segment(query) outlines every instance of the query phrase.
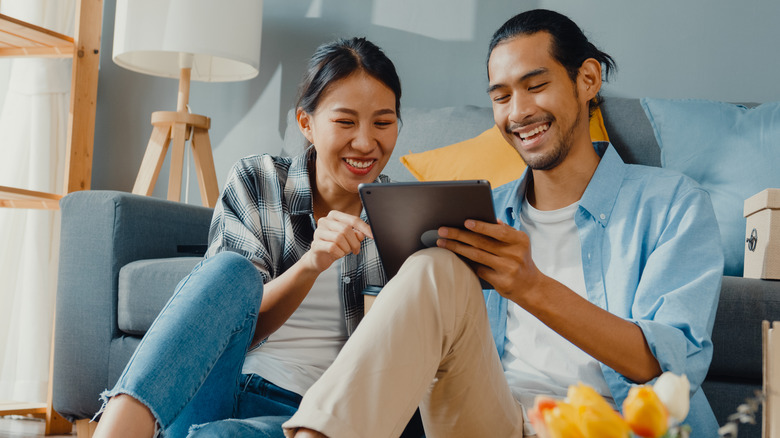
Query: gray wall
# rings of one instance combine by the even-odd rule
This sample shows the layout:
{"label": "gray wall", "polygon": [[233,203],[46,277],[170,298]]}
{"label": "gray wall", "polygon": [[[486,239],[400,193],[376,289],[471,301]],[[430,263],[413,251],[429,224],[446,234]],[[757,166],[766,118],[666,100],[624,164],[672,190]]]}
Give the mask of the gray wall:
{"label": "gray wall", "polygon": [[[318,44],[342,36],[363,35],[383,47],[396,64],[403,84],[402,108],[450,106],[468,104],[488,106],[484,63],[488,41],[494,30],[515,13],[535,7],[553,8],[572,17],[601,48],[617,59],[619,73],[605,89],[605,94],[633,97],[682,97],[761,102],[780,100],[780,88],[776,85],[780,70],[779,31],[775,23],[780,17],[780,3],[775,0],[656,0],[652,2],[617,0],[482,0],[265,0],[260,75],[250,81],[231,83],[193,83],[190,100],[192,112],[212,117],[211,137],[220,188],[231,165],[242,156],[258,153],[281,154],[287,111],[294,103],[297,85],[309,56]],[[131,190],[151,130],[150,115],[153,111],[175,109],[177,86],[176,80],[151,77],[122,69],[111,62],[114,10],[114,0],[105,0],[105,8],[93,170],[93,189]],[[167,161],[154,194],[164,198],[167,184]],[[190,178],[190,203],[200,203],[193,170]]]}

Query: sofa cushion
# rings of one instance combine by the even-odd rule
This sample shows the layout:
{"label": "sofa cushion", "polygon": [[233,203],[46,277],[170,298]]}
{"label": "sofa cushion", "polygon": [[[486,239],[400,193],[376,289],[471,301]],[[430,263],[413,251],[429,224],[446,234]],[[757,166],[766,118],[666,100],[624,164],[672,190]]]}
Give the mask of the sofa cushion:
{"label": "sofa cushion", "polygon": [[762,329],[761,324],[763,320],[774,321],[780,319],[780,294],[778,294],[778,282],[765,280],[728,276],[724,276],[712,335],[713,349],[713,357],[708,376],[722,380],[739,380],[745,382],[760,383],[762,379]]}
{"label": "sofa cushion", "polygon": [[173,294],[176,286],[202,259],[201,257],[176,257],[170,258],[141,260],[129,263],[120,269],[118,289],[117,320],[119,329],[126,333],[136,335],[143,335],[149,328],[156,317]]}
{"label": "sofa cushion", "polygon": [[661,167],[660,151],[651,125],[639,100],[634,98],[607,96],[600,107],[603,117],[606,130],[609,134],[609,140],[623,160],[627,163]]}
{"label": "sofa cushion", "polygon": [[780,187],[780,102],[764,104],[751,109],[745,106],[721,102],[691,99],[679,100],[655,99],[643,98],[641,102],[653,127],[661,152],[662,166],[682,172],[695,180],[709,192],[720,228],[725,260],[724,275],[743,276],[743,265],[746,221],[742,214],[744,200],[768,187]]}

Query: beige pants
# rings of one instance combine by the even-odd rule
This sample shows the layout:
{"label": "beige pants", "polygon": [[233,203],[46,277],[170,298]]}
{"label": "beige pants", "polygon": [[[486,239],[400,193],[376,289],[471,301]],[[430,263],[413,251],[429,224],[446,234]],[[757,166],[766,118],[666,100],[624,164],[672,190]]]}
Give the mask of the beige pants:
{"label": "beige pants", "polygon": [[490,330],[483,297],[477,276],[457,256],[446,250],[434,248],[421,251],[410,257],[397,274],[382,290],[371,309],[328,370],[307,392],[297,413],[283,426],[289,438],[296,428],[304,427],[319,431],[332,438],[398,437],[419,404],[427,437],[521,437],[523,428],[522,410],[508,387]]}

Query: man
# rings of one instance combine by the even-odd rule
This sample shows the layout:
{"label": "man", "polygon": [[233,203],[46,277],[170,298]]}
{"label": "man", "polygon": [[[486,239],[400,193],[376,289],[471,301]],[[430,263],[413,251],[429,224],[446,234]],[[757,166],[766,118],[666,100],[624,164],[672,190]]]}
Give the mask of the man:
{"label": "man", "polygon": [[[425,250],[412,256],[386,287],[330,369],[307,393],[297,414],[285,424],[287,435],[345,437],[398,436],[419,403],[427,437],[521,436],[534,434],[523,414],[538,394],[564,397],[568,386],[583,380],[619,408],[631,385],[647,383],[665,371],[687,375],[692,384],[691,412],[686,421],[693,429],[693,436],[715,437],[717,425],[701,387],[712,356],[711,332],[720,288],[723,264],[718,229],[708,194],[688,178],[662,169],[624,164],[609,143],[591,143],[588,128],[590,107],[597,105],[603,72],[613,68],[612,58],[595,48],[570,19],[552,11],[536,10],[514,16],[493,35],[488,58],[489,95],[492,101],[495,122],[529,166],[521,179],[493,191],[499,224],[466,221],[464,229],[440,228],[439,249]],[[480,294],[478,276],[496,288]],[[476,276],[454,253],[474,261]]]}

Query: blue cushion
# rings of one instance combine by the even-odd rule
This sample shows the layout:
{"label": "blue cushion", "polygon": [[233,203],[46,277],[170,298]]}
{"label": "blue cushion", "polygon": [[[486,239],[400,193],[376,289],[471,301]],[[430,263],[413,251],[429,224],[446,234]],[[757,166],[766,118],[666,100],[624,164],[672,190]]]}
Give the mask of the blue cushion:
{"label": "blue cushion", "polygon": [[643,98],[641,102],[654,130],[661,152],[661,166],[682,172],[695,180],[709,192],[720,228],[725,258],[724,275],[743,276],[743,268],[746,220],[743,216],[744,200],[766,188],[780,186],[780,102],[767,103],[751,108],[735,104],[703,100],[672,100]]}
{"label": "blue cushion", "polygon": [[160,312],[173,294],[178,283],[193,270],[198,263],[204,259],[200,257],[174,257],[168,258],[138,260],[127,264],[120,269],[118,283],[117,320],[118,329],[126,333],[136,335],[143,335],[149,328]]}

